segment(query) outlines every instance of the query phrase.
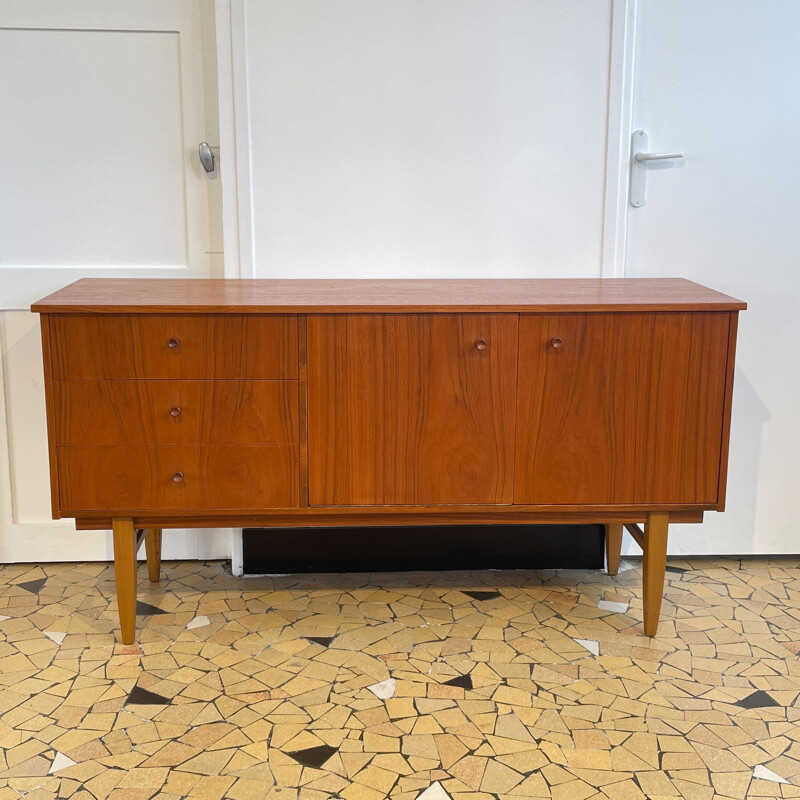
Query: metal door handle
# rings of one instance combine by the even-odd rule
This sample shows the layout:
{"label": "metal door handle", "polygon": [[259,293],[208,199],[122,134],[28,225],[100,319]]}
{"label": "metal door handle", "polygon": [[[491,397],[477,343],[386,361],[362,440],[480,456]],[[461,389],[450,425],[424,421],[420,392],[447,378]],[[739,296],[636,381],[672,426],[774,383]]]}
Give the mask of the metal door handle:
{"label": "metal door handle", "polygon": [[651,153],[637,152],[634,157],[637,162],[657,161],[664,160],[679,159],[683,158],[683,152],[671,153]]}
{"label": "metal door handle", "polygon": [[206,142],[201,142],[198,147],[198,153],[201,164],[206,173],[213,173],[216,168],[216,159],[211,146]]}

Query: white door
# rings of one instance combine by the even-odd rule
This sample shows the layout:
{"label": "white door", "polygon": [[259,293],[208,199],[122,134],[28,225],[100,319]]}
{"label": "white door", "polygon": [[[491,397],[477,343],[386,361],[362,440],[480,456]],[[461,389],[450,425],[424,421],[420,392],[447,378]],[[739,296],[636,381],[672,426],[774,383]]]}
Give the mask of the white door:
{"label": "white door", "polygon": [[[0,289],[0,561],[107,558],[110,551],[105,536],[95,533],[75,534],[72,521],[51,521],[39,319],[26,310],[32,301],[76,279],[87,276],[193,277],[220,274],[218,184],[202,170],[196,151],[199,141],[217,144],[214,73],[213,2],[197,0],[3,0],[0,13]],[[202,552],[195,535],[165,537],[165,557],[192,556],[229,548],[227,535]]]}
{"label": "white door", "polygon": [[800,102],[800,4],[794,0],[639,0],[634,79],[633,129],[647,130],[651,152],[683,151],[684,159],[648,165],[646,203],[628,210],[626,277],[682,276],[706,283],[749,302],[749,309],[740,315],[726,514],[708,514],[704,526],[676,526],[670,545],[671,553],[796,553],[798,549],[796,503],[800,441],[800,313]]}

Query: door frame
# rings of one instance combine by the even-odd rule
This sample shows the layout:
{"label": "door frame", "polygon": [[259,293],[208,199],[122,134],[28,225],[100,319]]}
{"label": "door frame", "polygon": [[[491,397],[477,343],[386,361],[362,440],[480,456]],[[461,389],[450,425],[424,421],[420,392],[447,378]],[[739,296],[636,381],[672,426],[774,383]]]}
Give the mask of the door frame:
{"label": "door frame", "polygon": [[619,278],[625,275],[629,198],[630,145],[632,136],[637,22],[638,18],[638,0],[612,0],[612,27],[609,66],[609,100],[607,122],[606,178],[602,246],[602,278]]}

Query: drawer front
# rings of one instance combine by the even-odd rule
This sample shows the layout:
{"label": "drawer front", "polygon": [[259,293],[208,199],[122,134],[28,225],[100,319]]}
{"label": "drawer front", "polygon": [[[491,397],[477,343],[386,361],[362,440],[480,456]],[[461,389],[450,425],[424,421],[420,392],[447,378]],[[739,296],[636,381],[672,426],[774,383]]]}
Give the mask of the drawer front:
{"label": "drawer front", "polygon": [[728,312],[524,315],[520,319],[518,409],[515,502],[526,504],[711,504],[717,503],[721,457],[730,317]]}
{"label": "drawer front", "polygon": [[56,380],[81,379],[127,379],[140,378],[163,379],[296,379],[298,374],[297,316],[291,315],[54,315],[51,319],[51,340],[53,375]]}
{"label": "drawer front", "polygon": [[93,447],[92,446],[58,447],[60,500],[63,512],[106,512],[118,515],[128,512],[185,510],[228,510],[293,508],[299,506],[299,474],[298,447],[291,445],[266,446],[151,447],[143,446]]}
{"label": "drawer front", "polygon": [[294,381],[260,381],[214,380],[210,381],[116,380],[72,380],[54,382],[55,427],[58,445],[200,445],[298,444],[298,383]]}

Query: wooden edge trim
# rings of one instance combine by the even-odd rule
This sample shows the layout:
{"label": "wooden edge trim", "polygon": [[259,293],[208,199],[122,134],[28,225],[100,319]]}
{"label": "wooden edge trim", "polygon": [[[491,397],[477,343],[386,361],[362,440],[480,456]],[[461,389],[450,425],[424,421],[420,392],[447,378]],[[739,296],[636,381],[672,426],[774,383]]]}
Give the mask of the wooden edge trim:
{"label": "wooden edge trim", "polygon": [[[594,512],[590,510],[560,514],[551,510],[538,513],[518,513],[498,515],[491,512],[451,513],[377,512],[357,515],[332,513],[316,514],[301,514],[289,512],[232,513],[200,516],[161,515],[157,512],[137,514],[134,518],[136,527],[155,528],[250,527],[285,528],[350,527],[374,526],[391,527],[411,525],[445,526],[450,525],[487,525],[580,524],[629,523],[632,519],[646,523],[648,512]],[[78,530],[105,530],[111,527],[111,517],[77,515],[76,526]],[[670,522],[702,522],[702,511],[689,510],[669,512]]]}
{"label": "wooden edge trim", "polygon": [[60,506],[60,494],[58,474],[57,447],[55,424],[56,424],[55,402],[53,380],[52,348],[50,318],[48,314],[41,314],[40,319],[40,324],[42,344],[44,387],[48,441],[51,509],[53,519],[58,519],[62,517]]}
{"label": "wooden edge trim", "polygon": [[732,409],[735,363],[735,357],[738,323],[738,312],[730,312],[726,374],[725,393],[722,426],[722,437],[719,468],[716,510],[721,512],[725,510],[730,438],[730,429]]}
{"label": "wooden edge trim", "polygon": [[746,310],[746,303],[732,299],[728,301],[686,301],[643,303],[634,301],[622,303],[525,303],[437,304],[362,303],[331,305],[302,303],[265,305],[237,305],[199,304],[190,306],[125,304],[59,303],[39,302],[30,306],[33,313],[89,314],[181,315],[186,314],[244,315],[339,314],[372,314],[405,313],[417,314],[490,313],[546,314],[557,313],[640,313],[733,311]]}
{"label": "wooden edge trim", "polygon": [[624,523],[625,528],[642,550],[644,550],[644,532],[636,523]]}

